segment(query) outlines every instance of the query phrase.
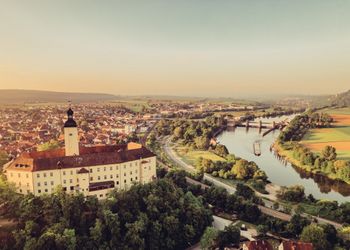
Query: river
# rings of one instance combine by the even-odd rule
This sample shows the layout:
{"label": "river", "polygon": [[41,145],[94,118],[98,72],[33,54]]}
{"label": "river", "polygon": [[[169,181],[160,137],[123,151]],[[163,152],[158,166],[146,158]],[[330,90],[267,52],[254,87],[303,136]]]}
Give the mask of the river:
{"label": "river", "polygon": [[[257,163],[260,168],[266,172],[269,180],[273,183],[281,186],[300,185],[304,186],[306,195],[311,194],[316,198],[319,199],[335,200],[339,202],[350,201],[350,185],[340,181],[335,181],[320,175],[308,173],[293,166],[279,157],[272,151],[270,151],[270,147],[278,136],[279,134],[279,130],[275,130],[264,137],[262,137],[262,133],[267,130],[263,130],[259,134],[259,129],[255,128],[251,128],[247,129],[242,127],[238,127],[231,130],[227,130],[220,134],[217,138],[221,144],[225,145],[230,152],[237,156]],[[264,122],[281,121],[287,119],[291,119],[295,116],[283,116],[275,118],[266,118],[260,119]],[[260,141],[261,149],[261,155],[259,156],[254,155],[253,150],[253,145],[255,141]]]}

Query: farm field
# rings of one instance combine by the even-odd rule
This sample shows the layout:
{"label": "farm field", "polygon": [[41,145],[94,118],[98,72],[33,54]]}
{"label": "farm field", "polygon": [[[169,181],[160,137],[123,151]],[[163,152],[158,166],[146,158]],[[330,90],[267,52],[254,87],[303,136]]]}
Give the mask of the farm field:
{"label": "farm field", "polygon": [[313,151],[317,153],[321,152],[324,147],[328,145],[335,147],[338,155],[338,159],[350,160],[350,108],[343,108],[341,109],[328,109],[324,111],[328,113],[332,116],[335,121],[334,123],[334,127],[330,128],[314,129],[310,130],[304,137],[301,143]]}

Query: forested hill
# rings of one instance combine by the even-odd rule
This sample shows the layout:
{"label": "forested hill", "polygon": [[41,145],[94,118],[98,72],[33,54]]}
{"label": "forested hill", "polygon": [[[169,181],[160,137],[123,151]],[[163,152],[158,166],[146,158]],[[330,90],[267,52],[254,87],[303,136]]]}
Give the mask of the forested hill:
{"label": "forested hill", "polygon": [[27,90],[0,90],[0,103],[4,104],[23,103],[48,102],[66,102],[70,100],[74,102],[91,102],[96,101],[111,100],[119,98],[114,95],[109,94],[91,93],[80,93],[58,92],[47,91]]}
{"label": "forested hill", "polygon": [[350,90],[347,91],[343,93],[339,94],[338,94],[332,97],[331,100],[332,105],[341,106],[350,106]]}

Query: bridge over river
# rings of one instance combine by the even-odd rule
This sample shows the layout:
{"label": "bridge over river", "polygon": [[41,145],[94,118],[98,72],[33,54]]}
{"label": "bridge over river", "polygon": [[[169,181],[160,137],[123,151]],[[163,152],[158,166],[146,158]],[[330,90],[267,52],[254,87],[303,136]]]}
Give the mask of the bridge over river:
{"label": "bridge over river", "polygon": [[280,129],[281,130],[288,125],[289,121],[288,119],[283,120],[278,122],[274,121],[261,121],[263,120],[255,121],[249,121],[251,120],[242,121],[242,119],[237,119],[239,120],[233,119],[228,119],[227,122],[227,127],[239,127],[254,128],[258,128],[259,130],[266,129],[267,129],[262,135],[263,137],[272,131],[276,129]]}

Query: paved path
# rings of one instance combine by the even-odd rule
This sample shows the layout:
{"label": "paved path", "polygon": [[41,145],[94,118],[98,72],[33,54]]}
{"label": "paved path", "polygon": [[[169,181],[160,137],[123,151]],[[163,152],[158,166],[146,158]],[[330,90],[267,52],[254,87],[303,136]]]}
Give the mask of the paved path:
{"label": "paved path", "polygon": [[[234,222],[230,220],[226,219],[213,215],[213,219],[214,219],[212,226],[217,229],[220,230],[224,230],[225,227],[229,225],[234,224],[234,225],[238,223],[238,221]],[[245,231],[240,231],[241,236],[242,236],[250,240],[254,240],[254,238],[257,234],[257,231],[254,229],[249,229]]]}

